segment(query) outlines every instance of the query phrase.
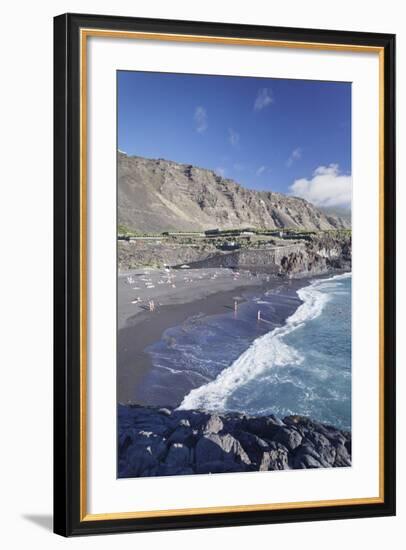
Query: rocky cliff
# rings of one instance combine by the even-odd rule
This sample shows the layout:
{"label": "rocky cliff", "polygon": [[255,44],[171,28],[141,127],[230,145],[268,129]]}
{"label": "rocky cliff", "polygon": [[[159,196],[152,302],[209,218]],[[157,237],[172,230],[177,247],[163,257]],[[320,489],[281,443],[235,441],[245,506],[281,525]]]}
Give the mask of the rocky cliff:
{"label": "rocky cliff", "polygon": [[202,411],[118,405],[118,477],[133,477],[214,473],[338,467],[351,466],[351,433],[300,416],[289,416],[281,420],[272,415],[267,417],[252,417],[237,413],[218,414]]}
{"label": "rocky cliff", "polygon": [[279,273],[292,277],[310,276],[327,273],[332,270],[338,269],[347,271],[351,271],[352,251],[352,241],[351,234],[324,234],[315,235],[300,248],[293,250],[288,250],[280,260],[279,267]]}
{"label": "rocky cliff", "polygon": [[265,244],[254,246],[248,245],[238,250],[230,252],[224,252],[218,249],[214,244],[207,241],[186,245],[171,240],[158,242],[150,241],[120,242],[118,248],[118,259],[120,271],[125,271],[144,266],[161,267],[165,264],[174,267],[187,263],[192,268],[222,267],[251,270],[292,277],[310,276],[326,273],[333,269],[351,270],[351,233],[342,232],[314,234],[306,240],[286,241],[284,245],[276,246]]}
{"label": "rocky cliff", "polygon": [[323,230],[349,227],[349,221],[334,215],[326,215],[304,199],[271,192],[249,190],[229,179],[225,179],[210,170],[160,159],[156,160],[133,156],[118,152],[118,223],[131,230],[145,233],[179,230],[185,231],[218,228],[224,229],[246,227],[269,228],[303,228],[311,230]]}

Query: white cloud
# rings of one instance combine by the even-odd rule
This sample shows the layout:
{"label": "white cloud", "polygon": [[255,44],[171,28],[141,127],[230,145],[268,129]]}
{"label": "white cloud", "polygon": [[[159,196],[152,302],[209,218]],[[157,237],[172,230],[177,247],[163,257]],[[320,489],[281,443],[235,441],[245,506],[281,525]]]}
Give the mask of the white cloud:
{"label": "white cloud", "polygon": [[328,166],[319,166],[313,173],[313,177],[309,179],[304,178],[296,180],[290,187],[291,194],[305,199],[317,206],[326,207],[334,206],[351,207],[352,187],[352,176],[341,174],[337,164],[331,164]]}
{"label": "white cloud", "polygon": [[207,112],[205,108],[201,106],[199,106],[195,109],[194,118],[196,131],[199,133],[203,133],[207,130],[208,126],[208,117]]}
{"label": "white cloud", "polygon": [[260,176],[265,172],[266,168],[267,167],[263,165],[259,167],[256,171],[256,176]]}
{"label": "white cloud", "polygon": [[273,99],[271,90],[268,88],[262,88],[258,91],[254,104],[254,109],[255,111],[259,111],[273,103]]}
{"label": "white cloud", "polygon": [[229,128],[229,141],[230,143],[233,147],[237,147],[239,145],[240,137],[239,133],[234,130],[231,128]]}
{"label": "white cloud", "polygon": [[224,178],[226,173],[226,169],[223,167],[217,167],[215,170],[216,174]]}
{"label": "white cloud", "polygon": [[302,155],[302,150],[299,146],[298,148],[294,149],[289,157],[286,162],[286,164],[288,167],[292,166],[293,163],[298,160],[301,159]]}

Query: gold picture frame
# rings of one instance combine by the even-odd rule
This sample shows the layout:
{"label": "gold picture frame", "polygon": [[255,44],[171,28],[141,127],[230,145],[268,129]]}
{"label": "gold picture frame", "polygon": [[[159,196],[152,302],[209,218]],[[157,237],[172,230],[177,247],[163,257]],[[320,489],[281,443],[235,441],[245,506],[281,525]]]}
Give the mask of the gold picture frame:
{"label": "gold picture frame", "polygon": [[[166,21],[147,21],[130,18],[113,18],[98,16],[65,15],[55,18],[55,93],[56,101],[55,130],[57,138],[55,144],[55,191],[56,195],[55,242],[55,273],[80,282],[75,297],[67,293],[67,287],[56,287],[56,330],[55,370],[56,392],[55,420],[56,430],[64,432],[65,452],[63,458],[64,468],[55,468],[55,532],[65,535],[187,527],[290,521],[292,511],[297,520],[308,519],[310,513],[314,519],[394,514],[394,440],[393,429],[394,375],[393,331],[394,323],[394,304],[391,290],[394,278],[394,259],[386,252],[393,249],[394,235],[394,220],[387,215],[394,203],[394,89],[393,84],[394,62],[394,37],[390,35],[320,31]],[[364,53],[376,53],[379,57],[379,209],[380,304],[379,321],[379,496],[366,498],[192,508],[185,509],[124,512],[117,511],[100,514],[89,513],[87,509],[87,301],[87,105],[87,64],[88,41],[89,37],[209,43],[277,48],[295,48]],[[78,323],[73,342],[61,334],[61,300]],[[59,214],[62,210],[67,223],[75,224],[76,239],[66,251],[66,225],[61,229]],[[75,266],[69,274],[65,257],[73,253]],[[61,454],[59,434],[55,450],[55,462],[61,462]],[[70,133],[66,123],[67,117],[75,118],[74,133]],[[66,191],[74,187],[73,203],[67,204]],[[66,360],[67,348],[74,351],[70,360]],[[61,394],[66,405],[62,412],[60,405]],[[62,241],[65,256],[62,262],[60,247]],[[66,152],[68,145],[76,151],[70,155]],[[73,390],[80,397],[72,398]],[[59,140],[63,134],[63,145]],[[65,488],[61,496],[62,484]]]}

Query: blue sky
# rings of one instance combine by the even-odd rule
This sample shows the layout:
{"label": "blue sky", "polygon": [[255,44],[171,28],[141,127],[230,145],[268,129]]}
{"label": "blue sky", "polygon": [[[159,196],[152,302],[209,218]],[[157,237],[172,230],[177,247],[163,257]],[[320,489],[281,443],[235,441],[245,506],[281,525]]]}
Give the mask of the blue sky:
{"label": "blue sky", "polygon": [[321,206],[350,206],[351,182],[351,83],[241,77],[235,77],[118,71],[118,148],[130,155],[167,159],[211,169],[252,189],[275,191],[302,196]]}

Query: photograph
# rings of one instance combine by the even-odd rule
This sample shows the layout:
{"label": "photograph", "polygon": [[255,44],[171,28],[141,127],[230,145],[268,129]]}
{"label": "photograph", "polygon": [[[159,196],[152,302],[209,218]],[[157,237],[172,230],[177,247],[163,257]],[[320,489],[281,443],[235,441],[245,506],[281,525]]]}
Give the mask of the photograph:
{"label": "photograph", "polygon": [[279,26],[277,21],[254,24],[93,14],[65,13],[54,18],[54,533],[69,536],[382,517],[395,514],[396,477],[395,450],[395,206],[395,35],[371,30],[345,31],[336,26]]}
{"label": "photograph", "polygon": [[352,187],[366,182],[352,181],[352,82],[312,80],[117,70],[117,373],[117,478],[129,478],[259,472],[323,468],[352,468]]}
{"label": "photograph", "polygon": [[397,549],[406,526],[406,475],[397,460],[406,455],[406,437],[397,433],[406,426],[406,348],[398,345],[406,294],[400,278],[406,256],[396,249],[406,241],[406,219],[396,206],[406,204],[405,161],[406,132],[400,132],[397,88],[406,89],[406,53],[406,31],[400,3],[391,0],[380,6],[342,0],[336,7],[321,0],[278,2],[193,2],[184,0],[44,2],[5,2],[2,34],[4,160],[2,165],[2,311],[4,315],[1,363],[5,376],[2,380],[2,529],[5,549],[66,550],[69,538],[73,549],[108,550],[118,544],[121,550],[249,550],[255,544],[285,550]]}

